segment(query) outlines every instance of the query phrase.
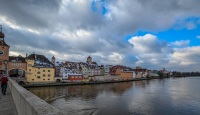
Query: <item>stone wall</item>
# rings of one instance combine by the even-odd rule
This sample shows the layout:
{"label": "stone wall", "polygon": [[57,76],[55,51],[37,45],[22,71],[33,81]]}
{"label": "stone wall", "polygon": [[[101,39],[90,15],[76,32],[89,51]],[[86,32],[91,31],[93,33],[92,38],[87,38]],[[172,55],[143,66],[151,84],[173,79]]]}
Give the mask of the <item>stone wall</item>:
{"label": "stone wall", "polygon": [[17,109],[18,115],[63,115],[63,113],[43,100],[36,96],[19,85],[14,81],[10,78],[9,79],[9,85],[12,95],[15,105]]}

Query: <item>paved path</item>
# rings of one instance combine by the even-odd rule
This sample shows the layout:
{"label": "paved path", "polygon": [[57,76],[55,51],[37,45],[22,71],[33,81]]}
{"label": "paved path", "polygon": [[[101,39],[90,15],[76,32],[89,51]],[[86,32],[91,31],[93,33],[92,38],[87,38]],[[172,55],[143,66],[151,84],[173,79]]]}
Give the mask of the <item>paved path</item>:
{"label": "paved path", "polygon": [[11,94],[9,86],[8,85],[6,95],[3,95],[0,91],[0,99],[1,97],[0,102],[0,115],[17,115],[17,111],[12,97],[12,94]]}

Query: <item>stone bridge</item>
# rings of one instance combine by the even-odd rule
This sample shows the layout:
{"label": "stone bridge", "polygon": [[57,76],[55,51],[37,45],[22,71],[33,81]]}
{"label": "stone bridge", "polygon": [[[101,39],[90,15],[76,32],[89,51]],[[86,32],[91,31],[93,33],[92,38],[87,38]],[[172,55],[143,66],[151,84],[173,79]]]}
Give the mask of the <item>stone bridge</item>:
{"label": "stone bridge", "polygon": [[17,110],[18,115],[65,115],[57,109],[46,102],[33,94],[21,86],[13,80],[10,77],[9,80],[9,85],[10,91],[12,95],[13,100]]}

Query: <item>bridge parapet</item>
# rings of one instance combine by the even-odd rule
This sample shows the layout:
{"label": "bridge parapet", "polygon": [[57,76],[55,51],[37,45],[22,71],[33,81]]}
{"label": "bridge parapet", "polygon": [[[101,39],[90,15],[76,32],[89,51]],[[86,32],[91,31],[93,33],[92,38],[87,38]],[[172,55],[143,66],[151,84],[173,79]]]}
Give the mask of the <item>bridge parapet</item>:
{"label": "bridge parapet", "polygon": [[9,79],[9,85],[12,95],[15,105],[17,109],[18,115],[62,115],[64,114],[57,109],[46,102],[33,94],[21,86],[19,85],[14,81],[10,78]]}

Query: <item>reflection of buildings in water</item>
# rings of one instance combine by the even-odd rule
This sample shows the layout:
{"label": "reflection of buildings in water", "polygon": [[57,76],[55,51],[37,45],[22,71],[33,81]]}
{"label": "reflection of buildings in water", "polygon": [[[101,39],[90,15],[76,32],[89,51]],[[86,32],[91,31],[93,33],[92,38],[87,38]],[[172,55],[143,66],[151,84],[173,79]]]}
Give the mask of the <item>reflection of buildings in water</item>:
{"label": "reflection of buildings in water", "polygon": [[36,95],[42,99],[45,100],[45,99],[49,99],[61,96],[65,96],[67,98],[76,97],[80,97],[86,99],[95,99],[98,95],[99,93],[106,92],[111,92],[122,95],[126,90],[130,89],[133,85],[133,82],[122,82],[120,83],[103,84],[87,85],[81,85],[63,86],[47,87],[29,88],[29,91]]}
{"label": "reflection of buildings in water", "polygon": [[56,87],[37,87],[35,88],[29,88],[28,90],[40,98],[44,100],[48,98],[51,99],[49,98],[54,98],[55,97]]}
{"label": "reflection of buildings in water", "polygon": [[124,93],[125,91],[129,89],[133,86],[133,82],[123,82],[119,83],[116,85],[117,86],[112,88],[114,93],[120,94],[120,95]]}
{"label": "reflection of buildings in water", "polygon": [[95,90],[95,86],[93,85],[75,85],[73,86],[67,86],[65,87],[68,92],[68,95],[67,93],[66,98],[73,97],[82,97],[86,99],[88,99],[95,98],[98,93],[98,90]]}
{"label": "reflection of buildings in water", "polygon": [[150,81],[149,83],[149,80],[143,80],[139,81],[135,81],[134,83],[134,86],[139,86],[144,88],[145,87],[148,85],[149,85]]}
{"label": "reflection of buildings in water", "polygon": [[128,89],[132,87],[133,83],[134,82],[124,82],[120,83],[106,84],[87,85],[72,86],[68,86],[66,87],[68,90],[68,95],[65,96],[70,97],[84,97],[85,99],[96,98],[96,96],[100,93],[105,91],[107,92],[111,92],[119,94],[121,94]]}

